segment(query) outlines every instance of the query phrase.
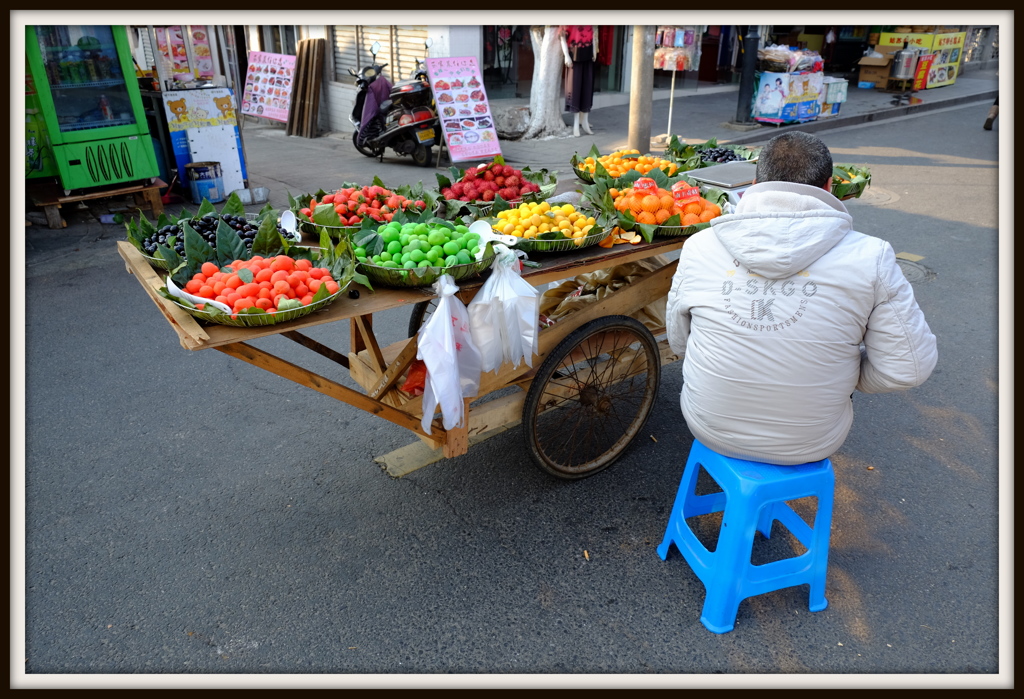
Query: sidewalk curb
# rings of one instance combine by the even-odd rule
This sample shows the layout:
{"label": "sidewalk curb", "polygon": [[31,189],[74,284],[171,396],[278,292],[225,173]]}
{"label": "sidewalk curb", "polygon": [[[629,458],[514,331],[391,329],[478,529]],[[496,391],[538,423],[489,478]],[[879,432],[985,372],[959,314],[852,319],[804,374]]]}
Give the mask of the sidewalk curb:
{"label": "sidewalk curb", "polygon": [[869,113],[846,117],[839,116],[797,124],[777,127],[767,126],[763,129],[722,142],[736,145],[766,141],[777,134],[797,130],[810,133],[830,130],[841,127],[885,120],[965,104],[995,100],[998,95],[998,89],[950,99],[914,105],[900,106]]}

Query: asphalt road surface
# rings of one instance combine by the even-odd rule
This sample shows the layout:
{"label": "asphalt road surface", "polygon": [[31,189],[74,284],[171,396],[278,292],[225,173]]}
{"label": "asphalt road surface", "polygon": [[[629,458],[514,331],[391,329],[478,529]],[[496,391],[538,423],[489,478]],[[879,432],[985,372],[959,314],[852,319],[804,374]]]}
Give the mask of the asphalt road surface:
{"label": "asphalt road surface", "polygon": [[[999,604],[1000,527],[998,286],[1000,273],[997,209],[998,132],[980,129],[987,103],[823,133],[836,161],[869,166],[874,182],[863,198],[847,202],[858,229],[884,238],[912,258],[905,268],[939,344],[939,365],[926,385],[902,394],[855,395],[855,426],[834,459],[836,486],[826,611],[808,613],[806,587],[790,588],[745,600],[733,632],[716,636],[699,623],[704,587],[675,549],[664,563],[657,553],[692,437],[679,413],[680,363],[665,366],[654,415],[624,457],[610,469],[580,482],[552,479],[530,461],[519,426],[472,448],[468,454],[392,479],[373,459],[416,440],[401,428],[214,351],[187,352],[115,253],[118,226],[26,230],[24,466],[24,674],[69,686],[169,686],[181,679],[208,685],[289,686],[320,678],[342,687],[370,684],[516,686],[709,686],[767,675],[756,684],[982,686],[1009,671],[999,626],[1012,612]],[[271,337],[255,344],[354,386],[336,366],[285,340]],[[403,338],[409,312],[403,308],[374,318],[384,344]],[[308,334],[331,345],[348,346],[347,328],[319,326]]]}

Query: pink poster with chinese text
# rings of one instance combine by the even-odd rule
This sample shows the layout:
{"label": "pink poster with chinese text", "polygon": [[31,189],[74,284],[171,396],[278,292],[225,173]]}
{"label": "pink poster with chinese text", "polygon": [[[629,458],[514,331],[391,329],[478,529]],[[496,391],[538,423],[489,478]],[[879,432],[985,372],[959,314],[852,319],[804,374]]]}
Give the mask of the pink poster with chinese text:
{"label": "pink poster with chinese text", "polygon": [[426,58],[428,77],[435,99],[442,129],[452,162],[477,160],[502,154],[482,79],[482,75],[475,57],[453,57],[449,58]]}
{"label": "pink poster with chinese text", "polygon": [[249,62],[243,90],[241,113],[287,123],[295,71],[296,56],[252,51],[249,55]]}

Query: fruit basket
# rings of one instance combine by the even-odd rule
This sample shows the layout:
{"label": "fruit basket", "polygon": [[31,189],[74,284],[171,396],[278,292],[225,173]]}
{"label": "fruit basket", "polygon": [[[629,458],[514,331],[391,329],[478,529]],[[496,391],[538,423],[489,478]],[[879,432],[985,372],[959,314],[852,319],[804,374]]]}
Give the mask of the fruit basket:
{"label": "fruit basket", "polygon": [[[216,248],[219,241],[232,247],[242,246],[250,249],[265,219],[270,218],[277,221],[277,213],[267,204],[259,213],[247,213],[236,193],[231,194],[219,214],[209,200],[203,199],[197,214],[183,210],[176,219],[161,213],[155,225],[140,213],[139,219],[131,218],[125,222],[127,240],[136,247],[151,267],[165,271],[170,271],[182,263],[186,256],[185,231],[186,224],[210,246]],[[277,235],[283,238],[289,237],[278,221],[275,227]]]}
{"label": "fruit basket", "polygon": [[489,268],[496,256],[493,252],[482,259],[468,264],[459,264],[448,266],[437,266],[406,268],[397,268],[385,267],[366,262],[359,262],[357,267],[370,281],[381,286],[405,288],[412,287],[423,287],[432,285],[444,274],[450,275],[456,282],[476,276]]}
{"label": "fruit basket", "polygon": [[716,139],[711,139],[701,144],[686,144],[681,142],[676,135],[672,135],[665,154],[678,163],[681,173],[696,169],[736,161],[757,161],[761,148],[727,144],[719,145]]}
{"label": "fruit basket", "polygon": [[630,172],[638,176],[646,176],[653,170],[659,170],[670,177],[678,173],[679,165],[671,160],[651,155],[642,155],[638,149],[621,150],[602,156],[595,145],[583,159],[575,153],[570,161],[577,178],[588,184],[593,184],[599,180],[615,180]]}
{"label": "fruit basket", "polygon": [[214,324],[248,328],[269,326],[294,320],[325,308],[335,301],[341,294],[346,292],[352,281],[348,281],[338,291],[312,303],[298,308],[270,313],[249,313],[241,312],[229,314],[219,310],[207,311],[205,307],[202,311],[187,300],[172,297],[165,292],[165,288],[160,290],[162,295],[195,318]]}
{"label": "fruit basket", "polygon": [[838,164],[833,167],[832,190],[833,195],[842,200],[860,197],[863,192],[870,184],[871,174],[868,168],[842,164]]}
{"label": "fruit basket", "polygon": [[522,250],[526,252],[549,253],[566,252],[586,248],[597,244],[607,237],[608,233],[603,227],[596,226],[585,235],[575,238],[520,238],[515,245],[515,249]]}
{"label": "fruit basket", "polygon": [[434,212],[437,217],[448,219],[467,216],[477,218],[489,215],[495,206],[502,204],[516,206],[523,202],[539,202],[551,196],[557,187],[556,173],[550,173],[545,169],[535,172],[528,167],[518,169],[506,164],[499,154],[493,161],[463,170],[451,166],[446,175],[437,172],[438,192]]}
{"label": "fruit basket", "polygon": [[374,177],[372,184],[360,186],[353,183],[345,183],[333,192],[322,190],[293,197],[288,193],[289,207],[295,214],[301,232],[318,237],[320,229],[326,229],[335,241],[343,236],[349,237],[362,228],[364,223],[376,226],[389,222],[396,215],[417,216],[432,209],[435,197],[424,190],[421,183],[411,186],[405,185],[389,189],[378,177]]}
{"label": "fruit basket", "polygon": [[698,224],[686,226],[658,226],[653,233],[653,237],[684,237],[705,229],[711,226],[711,222],[703,222]]}

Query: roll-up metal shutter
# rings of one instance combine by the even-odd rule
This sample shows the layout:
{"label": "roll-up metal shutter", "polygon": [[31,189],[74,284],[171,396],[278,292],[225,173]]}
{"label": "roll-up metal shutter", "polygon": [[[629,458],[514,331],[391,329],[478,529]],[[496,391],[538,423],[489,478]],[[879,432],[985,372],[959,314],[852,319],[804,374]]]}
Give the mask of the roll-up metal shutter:
{"label": "roll-up metal shutter", "polygon": [[359,71],[372,62],[371,46],[376,41],[380,43],[380,50],[377,56],[377,61],[386,64],[385,73],[391,82],[408,78],[416,66],[416,61],[425,57],[426,51],[424,43],[427,37],[427,26],[411,25],[337,25],[333,27],[335,68],[335,82],[352,83],[353,79],[348,72],[349,68]]}

